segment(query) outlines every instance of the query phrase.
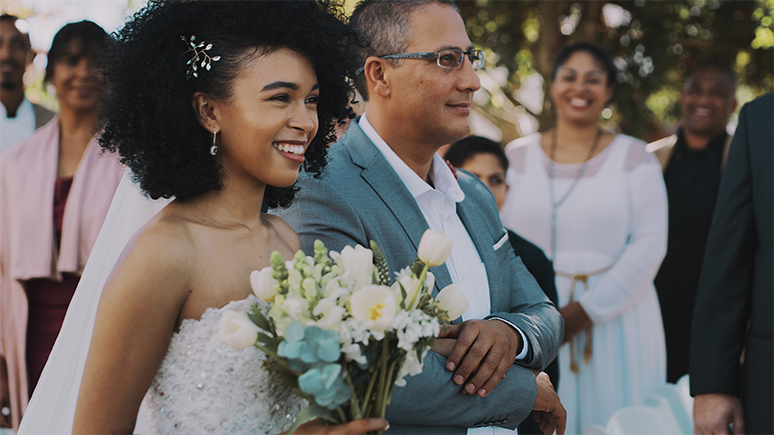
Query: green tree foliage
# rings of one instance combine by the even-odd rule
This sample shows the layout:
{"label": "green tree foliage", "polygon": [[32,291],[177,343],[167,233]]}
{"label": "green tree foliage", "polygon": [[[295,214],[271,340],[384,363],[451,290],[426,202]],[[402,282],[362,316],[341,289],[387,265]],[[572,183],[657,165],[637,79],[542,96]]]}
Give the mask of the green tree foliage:
{"label": "green tree foliage", "polygon": [[[738,73],[740,88],[738,95],[743,102],[774,89],[774,0],[600,1],[544,1],[462,0],[457,2],[473,44],[487,51],[487,73],[494,77],[504,77],[498,85],[484,79],[490,98],[479,105],[486,116],[502,129],[504,141],[521,135],[511,111],[530,112],[520,102],[516,93],[527,78],[538,72],[548,84],[555,55],[565,45],[580,41],[589,41],[601,45],[610,53],[619,71],[616,95],[609,121],[622,131],[646,139],[660,138],[662,126],[674,124],[679,118],[679,95],[687,74],[699,63],[713,60],[730,66]],[[538,120],[541,130],[553,125],[554,115],[546,96],[543,107],[532,111]]]}

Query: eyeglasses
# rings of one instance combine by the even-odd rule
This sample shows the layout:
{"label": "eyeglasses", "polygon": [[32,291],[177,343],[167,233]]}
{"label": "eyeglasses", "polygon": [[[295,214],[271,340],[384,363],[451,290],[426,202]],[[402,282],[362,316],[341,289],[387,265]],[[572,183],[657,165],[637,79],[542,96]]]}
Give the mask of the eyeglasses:
{"label": "eyeglasses", "polygon": [[426,52],[404,53],[380,56],[381,59],[431,59],[435,58],[438,66],[447,69],[457,69],[461,67],[464,61],[464,56],[467,56],[471,63],[475,71],[483,68],[485,60],[485,53],[480,50],[471,50],[467,52],[457,49],[445,49],[435,52]]}

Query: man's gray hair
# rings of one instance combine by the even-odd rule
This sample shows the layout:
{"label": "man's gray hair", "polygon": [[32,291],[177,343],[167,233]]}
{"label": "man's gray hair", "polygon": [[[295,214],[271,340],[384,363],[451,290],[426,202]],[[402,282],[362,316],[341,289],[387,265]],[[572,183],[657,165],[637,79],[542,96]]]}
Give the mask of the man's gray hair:
{"label": "man's gray hair", "polygon": [[[381,56],[406,52],[405,51],[411,36],[409,22],[412,13],[430,4],[436,3],[450,6],[459,12],[453,0],[362,0],[355,8],[350,18],[350,25],[367,44],[361,51],[361,65],[370,56]],[[368,100],[367,84],[363,73],[356,78],[357,89],[364,101]],[[392,65],[399,66],[403,63],[403,59],[389,59]]]}

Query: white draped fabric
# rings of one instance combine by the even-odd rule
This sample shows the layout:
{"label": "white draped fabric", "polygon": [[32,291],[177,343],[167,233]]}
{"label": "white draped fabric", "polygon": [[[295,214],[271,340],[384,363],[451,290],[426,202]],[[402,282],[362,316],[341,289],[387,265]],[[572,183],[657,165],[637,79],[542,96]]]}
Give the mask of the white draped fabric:
{"label": "white draped fabric", "polygon": [[[618,135],[609,146],[589,161],[584,172],[564,202],[556,208],[556,253],[552,252],[552,205],[548,188],[553,187],[555,200],[561,199],[574,183],[582,164],[553,164],[554,174],[553,181],[548,174],[549,159],[541,147],[539,133],[512,142],[506,149],[511,166],[508,173],[509,193],[501,214],[504,225],[540,246],[553,259],[560,307],[569,303],[573,280],[563,275],[590,274],[587,289],[581,280],[575,282],[574,300],[579,302],[594,323],[591,333],[583,332],[573,340],[573,359],[570,345],[564,344],[559,353],[561,374],[558,393],[567,411],[568,418],[567,433],[582,433],[587,426],[606,423],[615,411],[625,406],[638,405],[665,382],[665,348],[662,323],[653,280],[666,250],[666,195],[659,164],[645,150],[645,143],[624,135]],[[574,359],[580,371],[574,374],[569,368]],[[585,349],[591,350],[590,361],[584,361]]]}
{"label": "white draped fabric", "polygon": [[[127,169],[119,185],[104,223],[67,312],[62,328],[21,423],[18,434],[58,434],[71,433],[77,399],[101,293],[107,279],[126,244],[139,228],[167,204],[168,200],[148,200],[131,180],[131,172]],[[140,418],[135,433],[142,433],[145,427],[145,420]]]}

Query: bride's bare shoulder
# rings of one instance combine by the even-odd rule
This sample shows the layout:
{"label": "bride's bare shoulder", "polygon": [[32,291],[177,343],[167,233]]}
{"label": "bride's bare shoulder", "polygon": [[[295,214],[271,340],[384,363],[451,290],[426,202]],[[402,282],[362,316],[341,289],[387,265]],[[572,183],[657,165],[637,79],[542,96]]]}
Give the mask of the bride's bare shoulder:
{"label": "bride's bare shoulder", "polygon": [[194,241],[188,223],[178,215],[162,211],[152,219],[134,235],[122,252],[106,286],[106,292],[120,292],[160,293],[174,300],[184,299],[190,288],[190,280],[194,266]]}
{"label": "bride's bare shoulder", "polygon": [[265,213],[261,215],[272,228],[281,241],[285,244],[294,252],[301,249],[300,241],[298,236],[291,226],[279,217],[275,215],[265,214]]}

